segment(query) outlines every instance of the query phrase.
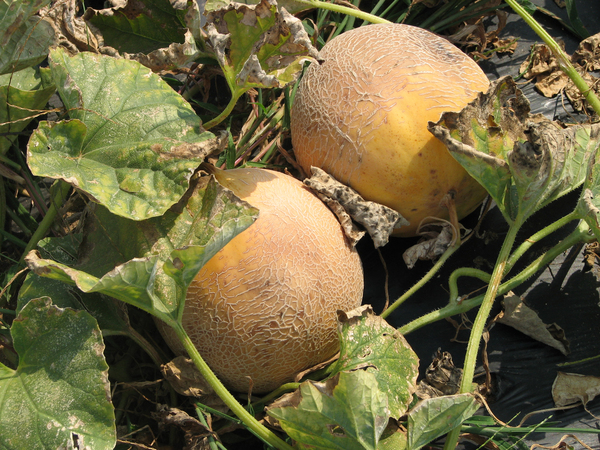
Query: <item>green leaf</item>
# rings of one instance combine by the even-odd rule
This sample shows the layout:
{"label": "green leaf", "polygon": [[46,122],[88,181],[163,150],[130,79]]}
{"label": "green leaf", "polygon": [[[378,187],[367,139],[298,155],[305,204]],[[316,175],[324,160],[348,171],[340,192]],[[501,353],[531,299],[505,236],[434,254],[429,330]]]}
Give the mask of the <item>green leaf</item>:
{"label": "green leaf", "polygon": [[154,0],[142,2],[135,0],[128,0],[120,6],[98,10],[87,8],[83,18],[94,25],[93,31],[98,41],[102,43],[101,54],[112,54],[118,52],[127,59],[134,60],[149,68],[156,73],[163,71],[187,68],[201,56],[209,57],[196,43],[203,43],[205,37],[202,32],[202,24],[205,20],[199,9],[200,5],[195,1],[176,2],[165,0]]}
{"label": "green leaf", "polygon": [[408,445],[406,431],[398,427],[398,425],[391,421],[381,437],[376,450],[406,450]]}
{"label": "green leaf", "polygon": [[34,251],[25,258],[30,268],[39,275],[75,285],[85,293],[100,292],[140,308],[169,323],[177,321],[182,314],[187,287],[202,265],[237,234],[252,224],[257,216],[257,210],[236,198],[231,192],[221,187],[212,176],[203,178],[194,184],[193,189],[182,201],[163,216],[142,221],[134,221],[115,216],[99,205],[90,211],[80,254],[82,262],[76,269],[52,260],[43,259]]}
{"label": "green leaf", "polygon": [[[132,332],[124,308],[113,299],[100,294],[84,294],[73,287],[60,281],[42,277],[30,271],[24,281],[18,296],[17,313],[31,300],[45,296],[52,298],[53,304],[61,308],[71,308],[75,310],[85,310],[96,319],[101,330],[105,332],[128,335]],[[58,238],[48,238],[39,242],[38,247],[42,258],[53,260],[72,267],[76,261],[76,257],[81,240],[81,235],[72,234]]]}
{"label": "green leaf", "polygon": [[600,146],[596,151],[594,157],[590,160],[588,170],[588,175],[584,183],[581,195],[577,204],[576,211],[585,221],[598,240],[600,237],[600,151]]}
{"label": "green leaf", "polygon": [[86,11],[85,18],[102,32],[105,44],[114,48],[121,53],[149,53],[160,48],[167,47],[172,43],[183,43],[185,32],[185,10],[174,9],[172,2],[165,0],[147,0],[143,2],[129,0],[124,6],[97,10],[90,8]]}
{"label": "green leaf", "polygon": [[55,34],[53,27],[46,21],[35,15],[41,8],[49,4],[51,0],[0,0],[0,74],[12,73],[37,64],[44,60],[48,54],[48,49],[54,44]]}
{"label": "green leaf", "polygon": [[123,304],[113,299],[97,293],[84,294],[72,286],[60,281],[40,276],[30,272],[24,281],[19,293],[17,311],[21,310],[29,301],[42,296],[49,296],[53,299],[53,303],[60,308],[67,308],[86,311],[94,317],[102,331],[109,334],[130,335],[132,331]]}
{"label": "green leaf", "polygon": [[239,97],[240,93],[254,87],[259,88],[281,87],[292,81],[301,70],[304,60],[317,58],[317,51],[312,45],[301,22],[286,11],[278,8],[276,3],[263,0],[256,5],[249,6],[238,3],[232,3],[222,9],[210,11],[207,15],[207,34],[226,79],[235,98]]}
{"label": "green leaf", "polygon": [[415,392],[419,359],[403,336],[379,316],[374,314],[371,307],[367,305],[350,312],[339,314],[340,356],[331,368],[332,374],[344,371],[363,370],[374,374],[380,391],[387,395],[390,413],[392,417],[398,418],[405,414]]}
{"label": "green leaf", "polygon": [[110,401],[110,387],[108,381],[108,367],[103,356],[104,344],[95,320],[86,312],[63,309],[53,306],[47,297],[30,301],[13,323],[11,331],[15,349],[20,357],[16,371],[0,364],[0,447],[4,449],[63,448],[77,448],[112,449],[116,443],[116,436],[113,407]]}
{"label": "green leaf", "polygon": [[276,419],[287,434],[296,441],[311,448],[349,450],[375,450],[388,422],[389,414],[386,395],[380,391],[374,374],[361,370],[351,372],[342,372],[324,382],[315,382],[307,381],[301,384],[300,389],[278,401],[268,408],[268,414]]}
{"label": "green leaf", "polygon": [[47,81],[47,77],[43,77],[38,69],[28,68],[12,74],[0,75],[0,154],[5,154],[17,137],[17,133],[23,131],[33,118],[42,113],[48,101],[57,88]]}
{"label": "green leaf", "polygon": [[600,137],[598,125],[582,125],[564,128],[540,115],[530,116],[529,103],[510,76],[504,77],[492,83],[487,93],[482,94],[459,113],[445,113],[437,124],[430,123],[429,128],[434,135],[444,142],[452,154],[475,179],[483,185],[497,204],[508,222],[512,223],[516,220],[524,221],[536,211],[581,185],[586,177],[588,161],[598,145]]}
{"label": "green leaf", "polygon": [[[512,179],[507,160],[507,154],[516,142],[520,139],[522,127],[521,121],[529,115],[529,104],[522,93],[506,86],[504,78],[502,82],[493,83],[486,95],[481,95],[458,113],[444,113],[438,122],[429,124],[429,131],[444,143],[457,161],[483,186],[498,205],[508,222],[513,220],[516,213],[511,202]],[[514,114],[503,114],[503,106],[509,104],[513,107]]]}
{"label": "green leaf", "polygon": [[479,409],[479,405],[475,399],[471,394],[457,394],[457,395],[437,397],[423,400],[416,405],[408,414],[408,450],[418,450],[440,436],[459,426]]}
{"label": "green leaf", "polygon": [[203,130],[192,108],[159,77],[137,62],[82,52],[70,58],[65,51],[58,49],[51,52],[51,68],[59,93],[72,120],[50,124],[43,121],[32,135],[28,148],[28,163],[34,175],[65,179],[117,215],[137,220],[159,216],[180,199],[187,189],[191,175],[205,157],[220,145],[220,140]]}
{"label": "green leaf", "polygon": [[583,40],[591,36],[590,34],[579,17],[575,0],[566,0],[565,3],[566,9],[571,27],[574,29],[580,40]]}

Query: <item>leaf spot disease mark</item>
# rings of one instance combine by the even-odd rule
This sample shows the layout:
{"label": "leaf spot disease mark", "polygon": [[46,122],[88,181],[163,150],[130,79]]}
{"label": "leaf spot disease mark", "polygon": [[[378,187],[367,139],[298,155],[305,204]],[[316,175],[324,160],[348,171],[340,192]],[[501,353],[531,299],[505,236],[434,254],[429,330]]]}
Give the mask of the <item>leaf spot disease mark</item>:
{"label": "leaf spot disease mark", "polygon": [[345,430],[340,426],[336,424],[328,424],[327,427],[328,431],[334,436],[339,437],[345,437],[347,436]]}

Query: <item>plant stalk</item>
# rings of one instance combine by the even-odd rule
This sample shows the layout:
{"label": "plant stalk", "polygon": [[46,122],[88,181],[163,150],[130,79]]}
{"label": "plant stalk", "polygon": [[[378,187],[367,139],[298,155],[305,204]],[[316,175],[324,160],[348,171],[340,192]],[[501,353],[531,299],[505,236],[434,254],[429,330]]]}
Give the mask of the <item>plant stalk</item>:
{"label": "plant stalk", "polygon": [[258,437],[272,446],[280,450],[295,450],[289,445],[271,431],[257,421],[257,419],[246,410],[225,387],[206,363],[179,322],[171,322],[177,335],[181,341],[188,354],[193,361],[205,380],[209,383],[216,393],[230,409],[248,428],[252,432]]}
{"label": "plant stalk", "polygon": [[[468,342],[460,388],[460,393],[467,393],[471,392],[473,379],[481,340],[492,306],[497,295],[498,291],[505,269],[506,263],[509,257],[519,229],[523,221],[519,215],[510,227],[499,254],[485,295],[473,325]],[[445,442],[444,450],[453,450],[457,445],[461,427],[457,427],[449,433]]]}
{"label": "plant stalk", "polygon": [[27,254],[36,247],[39,241],[44,238],[46,234],[52,225],[60,209],[64,203],[71,188],[70,184],[61,180],[58,181],[57,192],[53,198],[46,214],[33,234],[24,251],[19,262],[20,266],[24,264],[24,259]]}
{"label": "plant stalk", "polygon": [[[537,232],[524,241],[510,256],[506,264],[504,275],[507,275],[522,256],[536,243],[574,220],[579,220],[580,218],[577,212],[573,212],[561,218]],[[466,276],[477,278],[487,283],[490,278],[490,274],[475,268],[463,267],[452,272],[449,278],[449,285],[450,301],[459,301],[457,281],[459,277]]]}
{"label": "plant stalk", "polygon": [[530,249],[533,245],[554,232],[565,226],[572,221],[580,219],[579,215],[575,211],[561,218],[540,230],[522,243],[512,254],[507,262],[506,273],[510,272],[510,271],[525,252]]}
{"label": "plant stalk", "polygon": [[232,97],[226,107],[218,116],[207,122],[202,125],[205,130],[208,130],[219,124],[229,116],[233,110],[239,99],[246,91],[245,89],[239,89],[237,90],[232,90]]}
{"label": "plant stalk", "polygon": [[446,249],[446,250],[438,260],[424,276],[385,310],[380,315],[384,320],[399,306],[403,303],[424,285],[440,270],[443,265],[460,246],[460,240],[458,242]]}
{"label": "plant stalk", "polygon": [[[589,233],[589,227],[585,222],[581,222],[578,227],[567,237],[547,252],[540,256],[521,272],[500,285],[497,295],[502,295],[510,291],[518,286],[523,282],[553,261],[556,257],[575,245],[582,242],[586,243],[594,241],[595,237]],[[412,321],[398,329],[403,335],[407,335],[420,328],[440,320],[466,312],[480,305],[483,300],[484,295],[462,300],[451,299],[448,305],[438,310],[431,312]]]}
{"label": "plant stalk", "polygon": [[504,273],[506,265],[508,259],[522,221],[518,217],[514,224],[510,227],[497,259],[487,290],[475,320],[473,326],[468,343],[460,389],[460,393],[466,393],[471,391],[472,382],[474,374],[481,338],[488,318]]}
{"label": "plant stalk", "polygon": [[363,11],[338,4],[319,0],[294,0],[298,3],[304,4],[316,8],[328,10],[357,18],[374,24],[391,23],[390,21]]}

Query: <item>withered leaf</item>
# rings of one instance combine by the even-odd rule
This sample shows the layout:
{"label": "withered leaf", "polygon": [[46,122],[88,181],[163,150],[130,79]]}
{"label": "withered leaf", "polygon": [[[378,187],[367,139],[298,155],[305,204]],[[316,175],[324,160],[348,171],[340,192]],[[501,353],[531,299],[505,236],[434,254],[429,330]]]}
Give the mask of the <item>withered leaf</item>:
{"label": "withered leaf", "polygon": [[167,363],[161,366],[161,371],[166,380],[168,381],[175,391],[184,396],[196,397],[204,404],[220,411],[225,412],[229,411],[227,407],[214,392],[212,388],[202,376],[192,361],[192,360],[183,356],[179,356]]}
{"label": "withered leaf", "polygon": [[318,60],[318,52],[312,44],[300,20],[290,14],[273,0],[262,0],[257,5],[248,5],[241,3],[231,3],[226,6],[208,12],[206,30],[209,43],[223,71],[234,97],[238,98],[240,94],[253,87],[281,87],[294,80],[302,68],[303,60]]}
{"label": "withered leaf", "polygon": [[403,254],[403,260],[409,269],[413,268],[418,260],[435,260],[443,254],[453,242],[454,233],[452,225],[448,223],[436,223],[434,224],[427,224],[428,228],[434,225],[439,226],[439,230],[433,230],[424,234],[418,243],[405,250]]}
{"label": "withered leaf", "polygon": [[487,93],[481,94],[459,113],[445,112],[439,122],[429,124],[430,131],[446,144],[451,153],[476,180],[486,188],[509,224],[516,220],[524,221],[535,212],[558,198],[578,188],[586,179],[588,163],[597,146],[600,136],[600,125],[580,125],[563,128],[556,123],[540,115],[531,115],[529,103],[512,78],[504,77],[493,82]]}
{"label": "withered leaf", "polygon": [[438,349],[432,362],[427,369],[425,374],[425,378],[420,381],[417,387],[416,395],[421,399],[458,394],[462,375],[462,369],[455,366],[453,362],[451,354],[447,352],[442,352]]}
{"label": "withered leaf", "polygon": [[536,312],[527,306],[519,296],[511,292],[505,296],[503,301],[504,307],[504,311],[497,316],[496,322],[502,323],[511,327],[537,340],[558,350],[565,355],[569,355],[569,343],[564,337],[564,333],[558,325],[554,324],[546,325],[539,317]]}
{"label": "withered leaf", "polygon": [[342,223],[347,223],[348,215],[356,222],[363,226],[372,238],[376,248],[383,246],[388,242],[390,236],[394,230],[409,223],[399,213],[389,207],[370,201],[366,201],[353,189],[341,183],[321,169],[316,167],[311,167],[312,176],[304,181],[306,185],[326,198],[337,204],[341,205],[344,211],[334,210]]}
{"label": "withered leaf", "polygon": [[579,404],[586,406],[588,402],[592,401],[596,396],[600,394],[600,377],[594,376],[588,376],[579,374],[571,373],[558,372],[557,376],[552,387],[552,394],[556,407],[567,407]]}
{"label": "withered leaf", "polygon": [[[552,97],[564,91],[575,110],[580,112],[591,110],[588,106],[583,95],[570,78],[561,70],[559,61],[546,44],[535,44],[527,60],[522,63],[520,71],[526,79],[535,79],[535,87],[543,96]],[[598,94],[600,90],[597,79],[588,72],[600,70],[600,33],[583,40],[570,58],[572,64],[587,83],[590,88]],[[564,48],[564,42],[559,44]]]}
{"label": "withered leaf", "polygon": [[600,33],[587,38],[580,43],[577,49],[573,54],[571,59],[573,63],[582,67],[586,71],[595,71],[600,70]]}

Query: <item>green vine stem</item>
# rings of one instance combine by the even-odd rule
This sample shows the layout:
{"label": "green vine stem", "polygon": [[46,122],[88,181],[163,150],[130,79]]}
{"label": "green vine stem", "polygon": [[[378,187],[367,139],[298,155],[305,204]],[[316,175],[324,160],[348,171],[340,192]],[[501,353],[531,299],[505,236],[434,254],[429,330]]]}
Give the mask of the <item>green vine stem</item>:
{"label": "green vine stem", "polygon": [[[4,177],[0,176],[0,224],[3,224],[3,228],[6,221],[7,208],[6,199],[6,191],[4,181]],[[0,245],[2,244],[3,238],[2,234],[0,234]]]}
{"label": "green vine stem", "polygon": [[393,23],[387,20],[369,13],[356,9],[341,5],[336,3],[332,3],[319,0],[293,0],[297,3],[304,4],[311,7],[332,11],[354,17],[374,24]]}
{"label": "green vine stem", "polygon": [[170,321],[170,324],[174,329],[178,337],[181,341],[188,354],[193,361],[203,377],[208,382],[215,392],[227,406],[248,428],[254,434],[268,444],[280,450],[294,450],[292,447],[259,422],[256,418],[245,409],[225,387],[206,363],[179,322]]}
{"label": "green vine stem", "polygon": [[257,401],[252,404],[257,405],[261,404],[263,405],[281,396],[286,393],[291,392],[299,388],[301,383],[297,382],[290,382],[282,385],[273,391],[261,398]]}
{"label": "green vine stem", "polygon": [[499,254],[493,271],[490,279],[487,291],[484,297],[473,326],[468,343],[460,389],[460,393],[466,393],[471,391],[472,381],[474,375],[476,362],[481,338],[494,301],[503,276],[507,261],[516,238],[519,229],[523,221],[519,216],[509,229]]}
{"label": "green vine stem", "polygon": [[568,56],[557,43],[542,27],[516,0],[506,0],[506,2],[531,28],[546,44],[557,58],[561,69],[566,73],[576,86],[598,115],[600,115],[600,100],[590,88],[581,75],[580,75],[572,64]]}
{"label": "green vine stem", "polygon": [[449,259],[452,254],[456,252],[460,246],[460,240],[458,242],[446,249],[446,250],[438,260],[424,276],[408,290],[403,294],[392,304],[379,315],[384,319],[385,319],[398,307],[403,303],[430,280],[441,268],[445,262]]}
{"label": "green vine stem", "polygon": [[[483,299],[470,333],[463,369],[459,393],[467,393],[471,392],[473,379],[481,340],[492,306],[497,295],[498,289],[505,271],[505,267],[516,238],[519,229],[524,220],[522,215],[518,214],[514,221],[511,225],[506,236],[497,259],[486,293]],[[457,444],[460,432],[460,427],[455,427],[448,435],[445,442],[444,450],[454,450]]]}
{"label": "green vine stem", "polygon": [[521,256],[533,245],[552,233],[565,226],[572,221],[580,219],[579,215],[574,211],[573,212],[548,225],[523,242],[513,253],[507,262],[506,270],[505,274],[509,273]]}
{"label": "green vine stem", "polygon": [[[501,284],[497,291],[497,295],[502,295],[517,287],[529,278],[552,262],[555,258],[575,245],[582,242],[587,243],[595,240],[595,236],[589,232],[589,227],[585,222],[581,222],[577,228],[568,236],[547,252],[540,256],[521,272],[505,282]],[[484,294],[470,299],[452,299],[447,306],[429,313],[406,324],[398,329],[403,335],[407,335],[420,328],[446,318],[466,312],[480,305],[484,298]]]}
{"label": "green vine stem", "polygon": [[399,306],[429,281],[441,268],[451,255],[455,253],[460,247],[463,241],[460,232],[460,226],[456,210],[455,199],[455,191],[450,190],[443,198],[440,204],[446,207],[449,217],[448,223],[452,228],[453,238],[449,247],[444,252],[438,260],[428,272],[415,284],[392,304],[380,314],[384,320]]}
{"label": "green vine stem", "polygon": [[218,116],[207,122],[202,125],[205,130],[208,130],[219,124],[229,116],[233,110],[236,104],[239,99],[246,91],[245,89],[236,89],[230,88],[232,93],[232,97],[226,107]]}
{"label": "green vine stem", "polygon": [[44,238],[46,234],[53,224],[56,217],[60,209],[64,203],[71,188],[70,184],[58,179],[56,187],[56,193],[52,198],[51,203],[46,214],[35,231],[28,243],[23,253],[19,262],[20,265],[24,265],[24,259],[27,254],[36,247],[39,241]]}
{"label": "green vine stem", "polygon": [[[580,219],[579,215],[574,211],[540,230],[524,241],[510,256],[506,263],[504,276],[509,273],[517,262],[523,255],[533,245],[554,232],[566,225],[572,221]],[[450,301],[459,301],[458,278],[464,276],[468,276],[480,279],[485,282],[489,282],[491,275],[488,273],[475,268],[463,267],[452,272],[448,280]]]}
{"label": "green vine stem", "polygon": [[458,284],[458,278],[465,276],[476,278],[488,284],[491,278],[491,274],[476,268],[468,267],[462,267],[453,271],[450,276],[448,281],[449,289],[449,294],[450,302],[460,302],[461,300],[459,295]]}

